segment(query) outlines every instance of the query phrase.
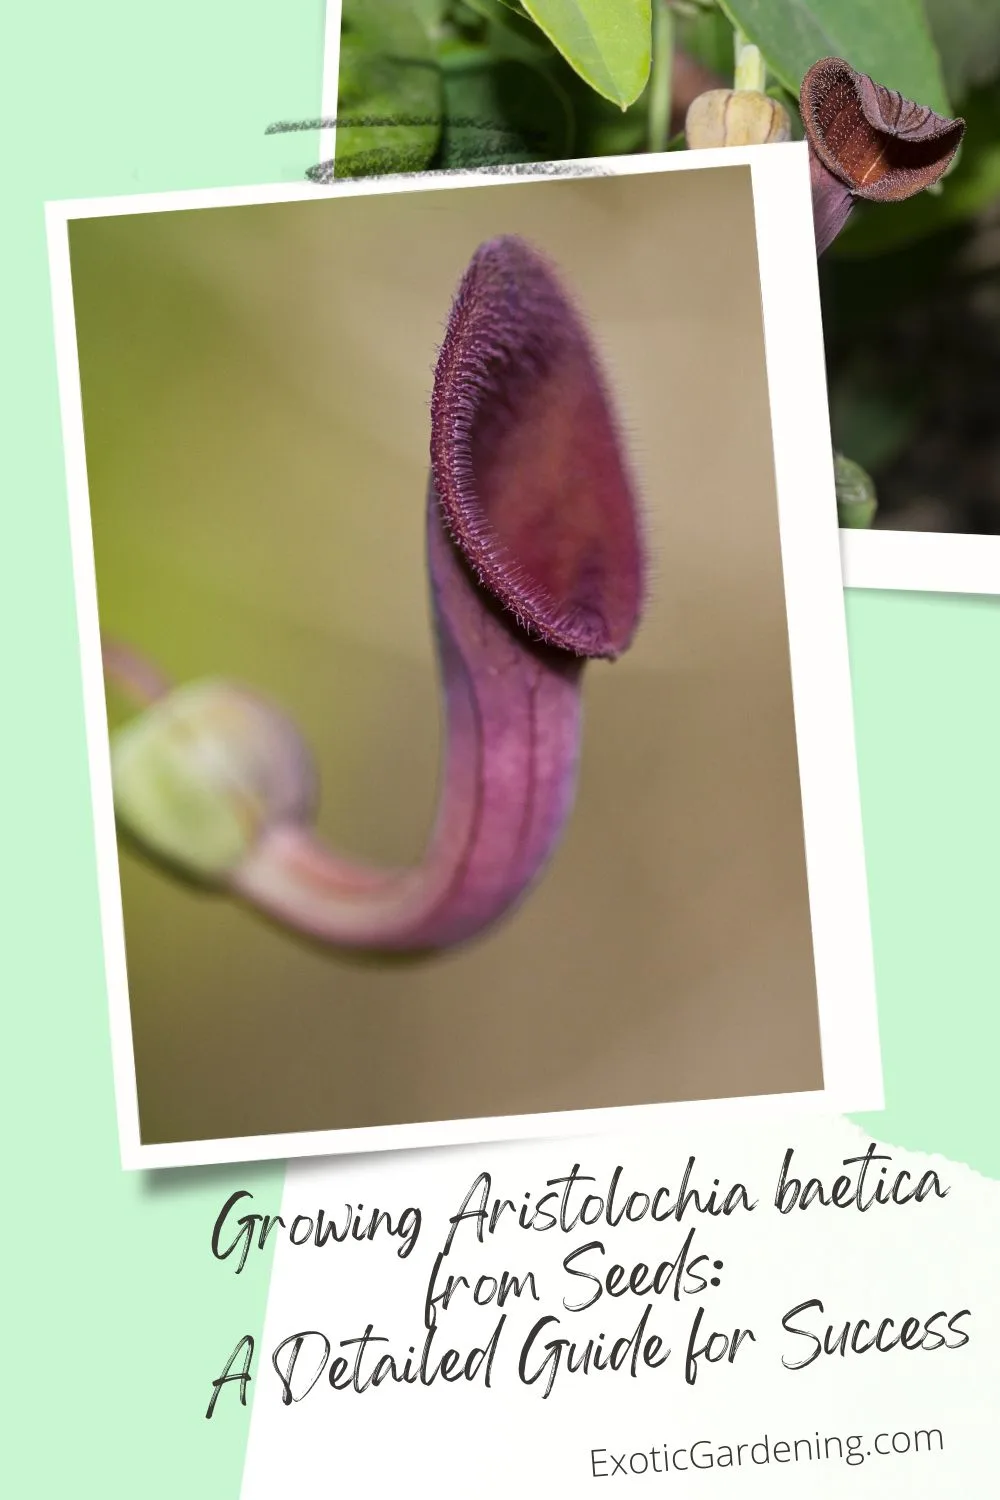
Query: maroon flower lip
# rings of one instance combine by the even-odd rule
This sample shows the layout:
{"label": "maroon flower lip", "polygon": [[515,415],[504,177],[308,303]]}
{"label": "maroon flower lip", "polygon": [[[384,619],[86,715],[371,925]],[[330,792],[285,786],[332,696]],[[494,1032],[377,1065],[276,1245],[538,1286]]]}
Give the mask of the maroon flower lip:
{"label": "maroon flower lip", "polygon": [[857,72],[843,58],[822,58],[807,71],[800,89],[800,109],[809,149],[819,254],[829,245],[843,227],[857,198],[884,203],[903,201],[938,182],[953,161],[966,129],[964,119],[948,119]]}
{"label": "maroon flower lip", "polygon": [[633,639],[642,606],[645,568],[638,510],[597,361],[581,320],[547,261],[518,237],[503,236],[480,246],[460,284],[437,365],[431,407],[431,476],[427,496],[427,563],[445,721],[445,753],[437,815],[423,858],[410,869],[378,869],[327,849],[313,832],[312,762],[287,719],[235,684],[209,683],[172,691],[147,662],[106,641],[105,674],[147,707],[111,749],[118,821],[150,852],[176,871],[225,887],[285,926],[332,945],[383,952],[447,948],[484,932],[526,895],[557,846],[573,806],[582,730],[582,678],[586,657],[617,658]]}
{"label": "maroon flower lip", "polygon": [[804,77],[800,93],[803,121],[811,147],[826,167],[848,185],[856,197],[883,202],[902,201],[938,181],[952,161],[964,135],[965,123],[963,119],[948,119],[855,71],[841,58],[824,58],[812,66]]}
{"label": "maroon flower lip", "polygon": [[636,507],[612,413],[584,325],[547,262],[520,239],[506,235],[486,243],[476,252],[460,284],[436,371],[432,403],[431,472],[447,528],[480,581],[528,631],[549,644],[586,657],[614,658],[628,647],[636,630],[644,591],[643,555]]}

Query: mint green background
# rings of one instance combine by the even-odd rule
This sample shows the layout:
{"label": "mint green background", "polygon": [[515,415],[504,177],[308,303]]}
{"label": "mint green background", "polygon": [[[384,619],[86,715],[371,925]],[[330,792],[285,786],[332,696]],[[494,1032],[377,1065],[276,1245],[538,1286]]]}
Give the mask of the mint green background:
{"label": "mint green background", "polygon": [[1000,924],[998,906],[1000,831],[1000,598],[848,591],[847,608],[859,768],[870,892],[886,1102],[885,1113],[857,1116],[858,1122],[883,1141],[963,1161],[987,1176],[1000,1178]]}
{"label": "mint green background", "polygon": [[46,199],[298,180],[317,155],[315,135],[264,136],[268,122],[318,116],[321,94],[324,0],[173,0],[167,8],[117,0],[88,0],[87,5],[24,5],[7,15],[5,39],[0,345],[0,647],[4,688],[0,740],[3,854],[0,979],[3,1014],[2,1316],[4,1441],[0,1451],[0,1489],[21,1500],[75,1496],[119,1500],[238,1496],[248,1414],[228,1389],[210,1423],[204,1420],[211,1383],[242,1333],[261,1326],[268,1268],[262,1256],[238,1278],[209,1254],[211,1223],[230,1190],[244,1185],[276,1211],[282,1182],[281,1165],[125,1175],[119,1169],[85,750],[43,210]]}
{"label": "mint green background", "polygon": [[[0,742],[3,848],[0,990],[4,1003],[3,1074],[3,1410],[7,1418],[1,1478],[18,1497],[93,1494],[109,1499],[238,1495],[248,1415],[227,1391],[211,1424],[204,1421],[211,1381],[241,1333],[261,1329],[268,1269],[263,1258],[238,1279],[208,1253],[212,1219],[230,1190],[243,1185],[276,1209],[281,1165],[124,1175],[118,1166],[42,206],[45,199],[294,180],[317,153],[312,136],[263,137],[267,122],[319,113],[323,0],[177,0],[167,11],[93,0],[87,7],[21,7],[8,34],[5,129],[0,484],[0,637],[5,695]],[[884,1141],[950,1156],[1000,1178],[1000,1133],[996,1123],[1000,933],[996,852],[1000,844],[1000,713],[995,682],[1000,653],[1000,600],[855,592],[847,603],[889,1111],[861,1121]]]}

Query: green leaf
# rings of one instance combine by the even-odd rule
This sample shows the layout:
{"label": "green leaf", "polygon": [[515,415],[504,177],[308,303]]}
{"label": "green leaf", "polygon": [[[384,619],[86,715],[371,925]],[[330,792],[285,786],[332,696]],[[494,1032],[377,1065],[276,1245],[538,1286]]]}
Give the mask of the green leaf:
{"label": "green leaf", "polygon": [[884,86],[900,91],[904,96],[945,115],[951,113],[939,59],[920,0],[718,0],[723,11],[761,51],[771,71],[797,97],[803,75],[814,62],[827,55],[840,57]]}
{"label": "green leaf", "polygon": [[800,141],[804,138],[804,132],[799,111],[797,97],[793,96],[783,85],[770,81],[765,91],[767,96],[773,99],[783,107],[788,115],[791,132],[791,140]]}
{"label": "green leaf", "polygon": [[[884,368],[874,364],[863,352],[847,362],[831,383],[830,394],[831,427],[837,448],[851,451],[856,463],[871,471],[882,470],[897,457],[912,439],[920,416],[916,402],[909,393],[893,390]],[[842,481],[838,473],[838,490]]]}
{"label": "green leaf", "polygon": [[[449,0],[409,0],[409,9],[413,12],[428,36],[432,38],[438,34],[441,29]],[[347,10],[349,5],[345,5],[342,9]],[[390,2],[388,9],[393,8]],[[371,5],[369,0],[369,10]]]}
{"label": "green leaf", "polygon": [[524,0],[524,8],[574,70],[597,92],[624,110],[637,99],[644,89],[650,73],[652,24],[651,0]]}
{"label": "green leaf", "polygon": [[951,97],[955,100],[962,100],[970,89],[992,82],[1000,73],[1000,0],[923,0],[932,34],[941,56],[945,79]]}
{"label": "green leaf", "polygon": [[646,137],[646,119],[645,98],[635,106],[625,111],[598,93],[556,53],[548,47],[550,63],[546,74],[566,99],[574,121],[574,136],[569,155],[590,158],[634,153],[644,150]]}
{"label": "green leaf", "polygon": [[513,17],[516,22],[525,21],[525,13],[519,4],[515,4],[512,0],[459,0],[460,5],[472,11],[482,18],[492,21],[505,17]]}
{"label": "green leaf", "polygon": [[335,176],[342,177],[425,170],[437,152],[441,131],[443,91],[433,43],[435,10],[429,0],[415,8],[412,0],[344,0],[338,88],[338,125],[336,141]]}

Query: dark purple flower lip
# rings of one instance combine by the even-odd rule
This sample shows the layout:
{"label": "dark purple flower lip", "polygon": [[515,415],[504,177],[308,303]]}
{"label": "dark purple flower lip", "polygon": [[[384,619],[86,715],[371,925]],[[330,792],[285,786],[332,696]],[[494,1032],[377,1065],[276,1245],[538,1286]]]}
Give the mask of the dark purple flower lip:
{"label": "dark purple flower lip", "polygon": [[634,637],[643,601],[644,557],[637,507],[602,379],[583,325],[546,261],[516,237],[501,237],[481,246],[460,285],[439,359],[432,400],[431,477],[427,495],[427,561],[445,721],[445,758],[436,821],[422,860],[410,869],[379,869],[340,855],[315,836],[312,763],[295,730],[279,711],[233,683],[209,682],[173,690],[151,666],[126,648],[105,641],[105,674],[146,708],[111,744],[115,805],[120,823],[163,863],[230,890],[285,926],[332,946],[398,952],[447,948],[481,934],[524,898],[558,844],[573,805],[582,729],[581,686],[586,657],[617,657]]}
{"label": "dark purple flower lip", "polygon": [[497,598],[528,632],[549,644],[585,657],[616,657],[629,646],[637,626],[644,592],[644,563],[637,508],[610,405],[584,325],[547,261],[518,237],[503,236],[484,243],[474,255],[458,290],[436,371],[432,401],[431,471],[447,528],[482,586]]}
{"label": "dark purple flower lip", "polygon": [[946,118],[857,72],[843,59],[832,57],[819,60],[807,71],[800,89],[800,108],[809,146],[824,167],[849,189],[855,197],[880,202],[903,201],[938,181],[950,165],[965,133],[965,120]]}

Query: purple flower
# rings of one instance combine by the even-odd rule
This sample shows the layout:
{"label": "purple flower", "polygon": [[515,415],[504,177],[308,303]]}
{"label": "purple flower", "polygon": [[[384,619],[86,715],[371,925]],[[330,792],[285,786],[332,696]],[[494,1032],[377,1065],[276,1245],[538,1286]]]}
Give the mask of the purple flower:
{"label": "purple flower", "polygon": [[636,501],[597,361],[582,321],[544,258],[518,238],[503,236],[479,247],[459,287],[435,374],[432,403],[427,525],[428,565],[446,724],[446,749],[437,819],[426,853],[413,869],[383,870],[335,855],[312,834],[311,763],[293,727],[272,708],[273,726],[263,723],[260,699],[228,683],[143,695],[150,672],[123,648],[108,646],[104,657],[109,677],[154,701],[112,741],[112,761],[118,819],[148,850],[190,875],[227,887],[281,922],[329,944],[384,950],[438,949],[469,939],[495,923],[525,895],[554,851],[573,805],[581,731],[581,683],[586,657],[616,658],[633,640],[643,600],[645,567]]}
{"label": "purple flower", "polygon": [[583,656],[614,658],[628,647],[637,626],[643,588],[643,560],[633,497],[608,401],[585,330],[548,265],[520,239],[504,236],[479,248],[460,285],[437,367],[432,404],[431,471],[446,526],[480,583],[513,613],[519,624],[548,643]]}

